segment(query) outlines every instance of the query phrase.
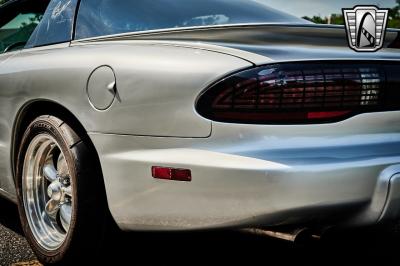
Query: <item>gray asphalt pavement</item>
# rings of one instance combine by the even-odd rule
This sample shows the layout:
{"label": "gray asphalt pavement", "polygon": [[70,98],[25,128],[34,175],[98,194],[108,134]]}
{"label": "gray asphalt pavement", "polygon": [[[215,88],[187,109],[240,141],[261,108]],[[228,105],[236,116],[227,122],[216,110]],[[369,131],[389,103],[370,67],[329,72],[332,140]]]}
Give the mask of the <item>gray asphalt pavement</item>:
{"label": "gray asphalt pavement", "polygon": [[17,210],[15,206],[4,200],[0,199],[0,266],[7,266],[17,262],[26,262],[35,260],[35,257],[28,244],[22,234],[19,223]]}
{"label": "gray asphalt pavement", "polygon": [[[236,231],[218,231],[186,233],[116,233],[115,239],[110,240],[109,246],[100,259],[102,263],[107,261],[114,265],[172,265],[176,266],[183,265],[256,265],[262,264],[267,265],[285,265],[289,264],[308,265],[400,265],[398,256],[400,240],[397,235],[388,235],[365,230],[357,232],[353,231],[340,234],[332,234],[326,239],[303,246],[295,245],[291,243],[262,236]],[[35,258],[27,243],[23,237],[19,224],[16,206],[0,199],[0,265],[39,265],[34,262]],[[100,258],[88,253],[88,261]]]}
{"label": "gray asphalt pavement", "polygon": [[1,259],[0,265],[9,265],[16,262],[31,261],[35,259],[35,258],[25,239],[20,235],[9,229],[0,225],[0,252],[1,256],[0,261]]}

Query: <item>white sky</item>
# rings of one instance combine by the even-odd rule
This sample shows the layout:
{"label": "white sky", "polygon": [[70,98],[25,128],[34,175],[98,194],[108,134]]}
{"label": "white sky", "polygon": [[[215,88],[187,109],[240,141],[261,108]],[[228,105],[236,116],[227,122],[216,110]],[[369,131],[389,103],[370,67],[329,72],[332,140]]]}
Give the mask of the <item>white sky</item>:
{"label": "white sky", "polygon": [[356,5],[376,5],[382,8],[393,8],[396,4],[396,0],[330,0],[256,0],[260,2],[265,3],[269,6],[282,11],[295,15],[299,17],[308,16],[319,15],[324,17],[329,15],[333,13],[340,14],[342,13],[342,8],[352,8]]}

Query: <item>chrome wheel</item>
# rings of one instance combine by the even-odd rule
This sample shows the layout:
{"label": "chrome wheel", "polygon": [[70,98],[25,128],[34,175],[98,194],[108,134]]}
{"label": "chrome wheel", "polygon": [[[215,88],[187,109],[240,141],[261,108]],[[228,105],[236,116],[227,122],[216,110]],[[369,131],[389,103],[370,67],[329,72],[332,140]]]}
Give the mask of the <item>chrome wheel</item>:
{"label": "chrome wheel", "polygon": [[40,246],[49,251],[58,249],[64,242],[70,229],[73,199],[73,185],[72,180],[65,157],[54,138],[47,134],[39,134],[33,139],[28,147],[25,157],[22,178],[22,190],[24,207],[28,222],[34,237]]}

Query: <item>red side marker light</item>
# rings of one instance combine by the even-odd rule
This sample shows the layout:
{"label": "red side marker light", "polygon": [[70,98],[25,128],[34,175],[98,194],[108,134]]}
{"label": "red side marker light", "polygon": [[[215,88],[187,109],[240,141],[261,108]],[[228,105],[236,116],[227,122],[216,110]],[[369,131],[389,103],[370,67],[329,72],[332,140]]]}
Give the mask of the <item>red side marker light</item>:
{"label": "red side marker light", "polygon": [[153,166],[152,169],[152,174],[153,178],[165,180],[182,181],[190,182],[192,180],[191,171],[192,170],[186,169],[181,169],[165,167]]}

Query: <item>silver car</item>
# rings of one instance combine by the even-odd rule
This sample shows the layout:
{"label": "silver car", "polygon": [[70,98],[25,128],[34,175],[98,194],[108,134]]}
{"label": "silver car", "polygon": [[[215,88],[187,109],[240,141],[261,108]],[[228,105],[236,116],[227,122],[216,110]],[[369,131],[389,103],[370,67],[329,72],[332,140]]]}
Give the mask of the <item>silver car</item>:
{"label": "silver car", "polygon": [[382,49],[375,53],[358,53],[348,46],[345,28],[341,26],[318,25],[268,7],[260,1],[246,0],[10,0],[0,8],[0,194],[18,205],[22,225],[27,238],[38,258],[45,263],[67,262],[96,251],[101,246],[105,228],[114,221],[121,230],[138,231],[188,230],[228,228],[273,228],[283,226],[317,228],[332,226],[359,226],[379,224],[399,219],[400,212],[400,32],[388,29]]}

